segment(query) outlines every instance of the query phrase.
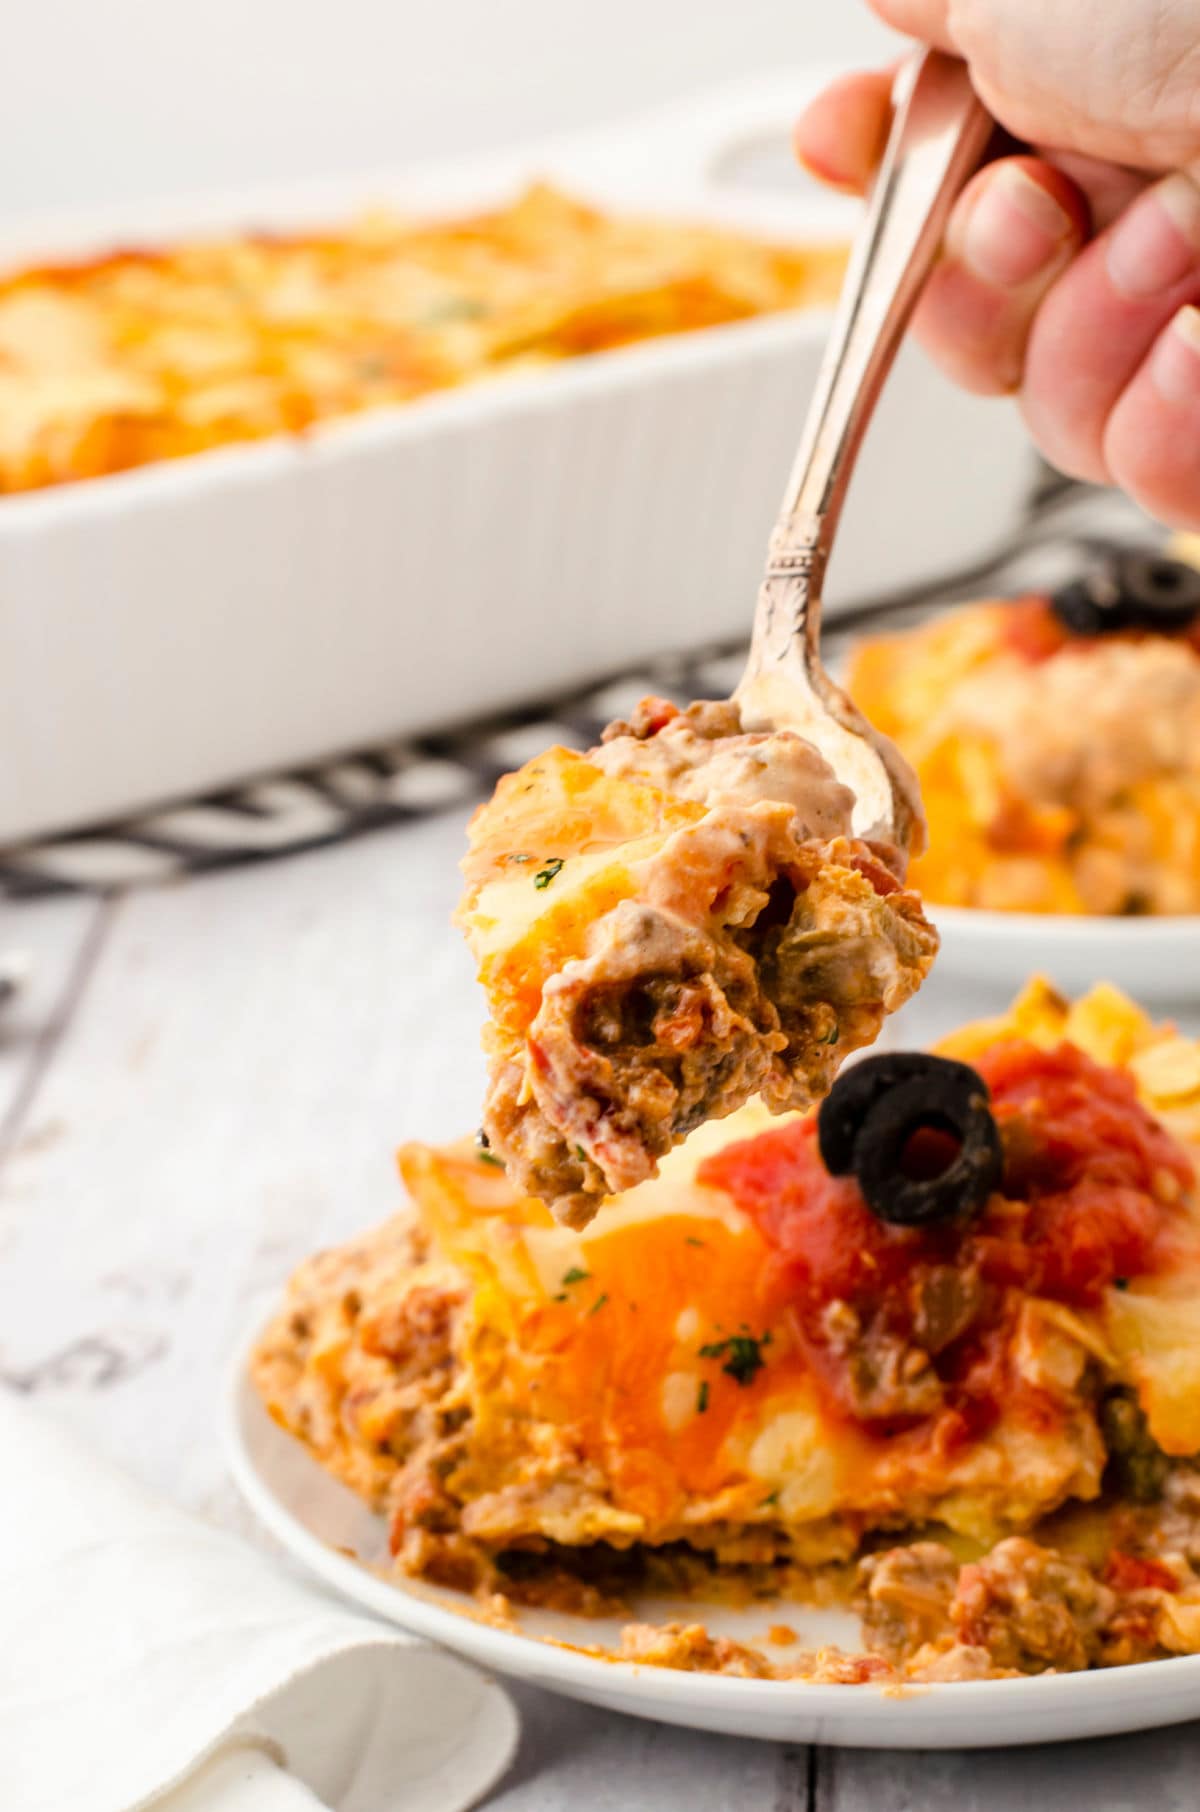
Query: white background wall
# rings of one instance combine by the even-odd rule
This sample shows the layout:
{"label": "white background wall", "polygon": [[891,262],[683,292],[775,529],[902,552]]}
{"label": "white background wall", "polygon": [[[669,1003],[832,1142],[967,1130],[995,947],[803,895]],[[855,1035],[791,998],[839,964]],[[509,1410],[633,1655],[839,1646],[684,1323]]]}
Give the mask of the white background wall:
{"label": "white background wall", "polygon": [[458,150],[472,150],[611,117],[713,83],[804,60],[884,59],[895,42],[856,0],[554,0],[10,0],[4,11],[4,79],[0,87],[0,214],[9,220],[107,202],[374,169]]}

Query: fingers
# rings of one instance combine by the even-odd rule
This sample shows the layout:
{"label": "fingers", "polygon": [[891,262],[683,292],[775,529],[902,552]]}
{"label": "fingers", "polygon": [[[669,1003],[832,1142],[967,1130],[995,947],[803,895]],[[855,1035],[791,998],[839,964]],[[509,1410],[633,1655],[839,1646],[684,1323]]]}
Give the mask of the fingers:
{"label": "fingers", "polygon": [[1088,206],[1080,191],[1062,172],[1032,157],[1013,157],[991,164],[974,178],[958,202],[948,230],[945,253],[927,285],[916,320],[916,333],[935,361],[962,386],[982,395],[1015,391],[1021,380],[1027,343],[1039,306],[1086,241],[1089,229]]}
{"label": "fingers", "polygon": [[1200,188],[1179,172],[1148,188],[1101,236],[1085,249],[1054,285],[1035,316],[1026,354],[1022,402],[1028,424],[1047,458],[1069,474],[1106,483],[1112,476],[1106,439],[1109,417],[1164,329],[1184,304],[1200,301]]}
{"label": "fingers", "polygon": [[1113,408],[1104,432],[1104,456],[1110,476],[1151,514],[1177,528],[1200,529],[1200,308],[1185,304],[1158,337],[1149,354]]}
{"label": "fingers", "polygon": [[889,25],[898,31],[929,44],[953,51],[955,46],[948,19],[951,8],[951,0],[869,0],[873,10]]}
{"label": "fingers", "polygon": [[812,102],[794,128],[794,149],[799,162],[825,183],[860,194],[869,186],[882,155],[890,125],[892,70],[853,73],[835,81]]}
{"label": "fingers", "polygon": [[[794,128],[794,148],[798,160],[823,182],[857,194],[866,191],[881,159],[891,119],[891,93],[896,65],[886,70],[856,73],[835,80],[808,108]],[[870,0],[884,21],[910,36],[949,49],[953,48],[946,21],[949,0]]]}
{"label": "fingers", "polygon": [[[1125,488],[1149,513],[1177,526],[1200,528],[1200,179],[1178,172],[1155,183],[1127,168],[1071,153],[1041,151],[991,164],[974,178],[954,209],[943,252],[916,313],[916,332],[937,362],[964,387],[983,394],[1019,390],[1025,418],[1044,455],[1067,474]],[[892,71],[843,77],[813,103],[795,129],[798,156],[819,178],[858,193],[870,185],[890,126]],[[937,0],[871,0],[889,24],[944,43],[948,4]]]}
{"label": "fingers", "polygon": [[1149,184],[1152,178],[1126,167],[1075,153],[1059,151],[1045,146],[1033,146],[1033,152],[1041,161],[1051,164],[1069,178],[1087,199],[1093,233],[1098,233],[1111,224]]}

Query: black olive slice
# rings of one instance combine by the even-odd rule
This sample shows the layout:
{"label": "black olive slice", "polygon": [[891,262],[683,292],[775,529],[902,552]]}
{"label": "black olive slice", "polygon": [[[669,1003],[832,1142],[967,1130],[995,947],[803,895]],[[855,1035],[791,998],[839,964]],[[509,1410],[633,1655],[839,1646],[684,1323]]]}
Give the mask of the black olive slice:
{"label": "black olive slice", "polygon": [[1092,573],[1063,587],[1051,596],[1051,608],[1062,625],[1075,635],[1098,636],[1135,627],[1168,634],[1186,631],[1200,616],[1200,571],[1187,564],[1144,551],[1132,550],[1111,556]]}
{"label": "black olive slice", "polygon": [[[976,1077],[979,1093],[947,1107],[930,1103],[925,1079],[915,1078],[884,1095],[870,1113],[856,1143],[855,1174],[866,1204],[879,1218],[898,1225],[918,1226],[970,1215],[982,1207],[1001,1180],[1003,1153],[998,1130],[987,1105],[986,1090]],[[947,1133],[959,1142],[957,1153],[945,1169],[933,1177],[909,1177],[903,1168],[906,1149],[916,1134],[926,1128]]]}
{"label": "black olive slice", "polygon": [[856,1141],[869,1111],[884,1094],[913,1077],[929,1074],[932,1066],[941,1061],[921,1052],[878,1053],[859,1060],[841,1071],[819,1110],[817,1127],[819,1152],[826,1168],[832,1175],[847,1174],[853,1170]]}
{"label": "black olive slice", "polygon": [[[924,1054],[884,1054],[866,1059],[842,1073],[818,1115],[818,1143],[823,1161],[833,1175],[853,1173],[869,1209],[881,1219],[898,1225],[919,1226],[964,1217],[979,1210],[1001,1181],[1004,1154],[984,1080],[968,1065]],[[913,1138],[924,1129],[946,1133],[958,1146],[948,1165],[934,1176],[907,1175],[904,1161]]]}
{"label": "black olive slice", "polygon": [[1052,611],[1064,628],[1074,635],[1092,637],[1114,632],[1128,627],[1112,563],[1108,563],[1096,571],[1059,589],[1050,598]]}
{"label": "black olive slice", "polygon": [[1200,615],[1200,571],[1185,563],[1148,553],[1135,552],[1124,555],[1118,563],[1118,583],[1126,612],[1134,625],[1169,633],[1187,629]]}

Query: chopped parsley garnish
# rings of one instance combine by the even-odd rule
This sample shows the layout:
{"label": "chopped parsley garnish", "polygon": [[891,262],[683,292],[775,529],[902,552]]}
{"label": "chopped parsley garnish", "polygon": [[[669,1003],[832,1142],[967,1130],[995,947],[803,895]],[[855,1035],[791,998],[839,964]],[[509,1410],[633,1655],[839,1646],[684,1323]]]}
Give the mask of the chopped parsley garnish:
{"label": "chopped parsley garnish", "polygon": [[707,1411],[709,1400],[709,1385],[707,1379],[699,1384],[697,1396],[697,1412],[702,1414]]}
{"label": "chopped parsley garnish", "polygon": [[771,1336],[769,1331],[760,1337],[739,1333],[718,1342],[707,1343],[698,1350],[701,1358],[720,1358],[724,1360],[722,1371],[733,1378],[742,1387],[748,1386],[765,1363],[761,1350],[770,1343]]}
{"label": "chopped parsley garnish", "polygon": [[819,1042],[828,1046],[835,1046],[839,1041],[839,1026],[835,1023],[831,1029]]}
{"label": "chopped parsley garnish", "polygon": [[480,1128],[475,1137],[476,1155],[479,1161],[503,1169],[503,1161],[491,1151],[488,1136],[484,1130]]}
{"label": "chopped parsley garnish", "polygon": [[586,1161],[587,1154],[584,1148],[580,1145],[576,1144],[574,1148],[575,1154],[580,1160]]}
{"label": "chopped parsley garnish", "polygon": [[564,1274],[562,1279],[563,1285],[568,1285],[588,1279],[591,1274],[587,1270],[573,1265]]}
{"label": "chopped parsley garnish", "polygon": [[597,1313],[605,1304],[608,1300],[608,1293],[602,1293],[591,1306],[587,1312],[587,1316],[589,1317]]}
{"label": "chopped parsley garnish", "polygon": [[536,889],[545,890],[564,867],[564,858],[552,858],[533,876],[533,884]]}
{"label": "chopped parsley garnish", "polygon": [[779,1490],[775,1490],[767,1496],[761,1500],[759,1507],[762,1508],[769,1507],[777,1504],[780,1496]]}
{"label": "chopped parsley garnish", "polygon": [[528,863],[534,859],[532,855],[528,853],[510,853],[506,859],[510,862],[520,864]]}
{"label": "chopped parsley garnish", "polygon": [[553,1300],[556,1302],[566,1302],[568,1298],[567,1292],[563,1291],[554,1295]]}
{"label": "chopped parsley garnish", "polygon": [[685,1243],[691,1246],[699,1248],[705,1248],[706,1242],[698,1238],[691,1236],[685,1236]]}

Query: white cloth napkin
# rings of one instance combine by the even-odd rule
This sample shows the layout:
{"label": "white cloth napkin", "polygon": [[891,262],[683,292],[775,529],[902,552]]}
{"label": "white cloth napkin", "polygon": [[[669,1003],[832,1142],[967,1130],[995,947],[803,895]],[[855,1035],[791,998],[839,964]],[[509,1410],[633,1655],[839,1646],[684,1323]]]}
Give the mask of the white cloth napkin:
{"label": "white cloth napkin", "polygon": [[343,1606],[263,1553],[155,1498],[10,1392],[0,1391],[0,1805],[8,1812],[178,1812],[330,1806],[341,1812],[457,1812],[476,1803],[512,1759],[517,1716],[503,1691],[470,1666]]}

